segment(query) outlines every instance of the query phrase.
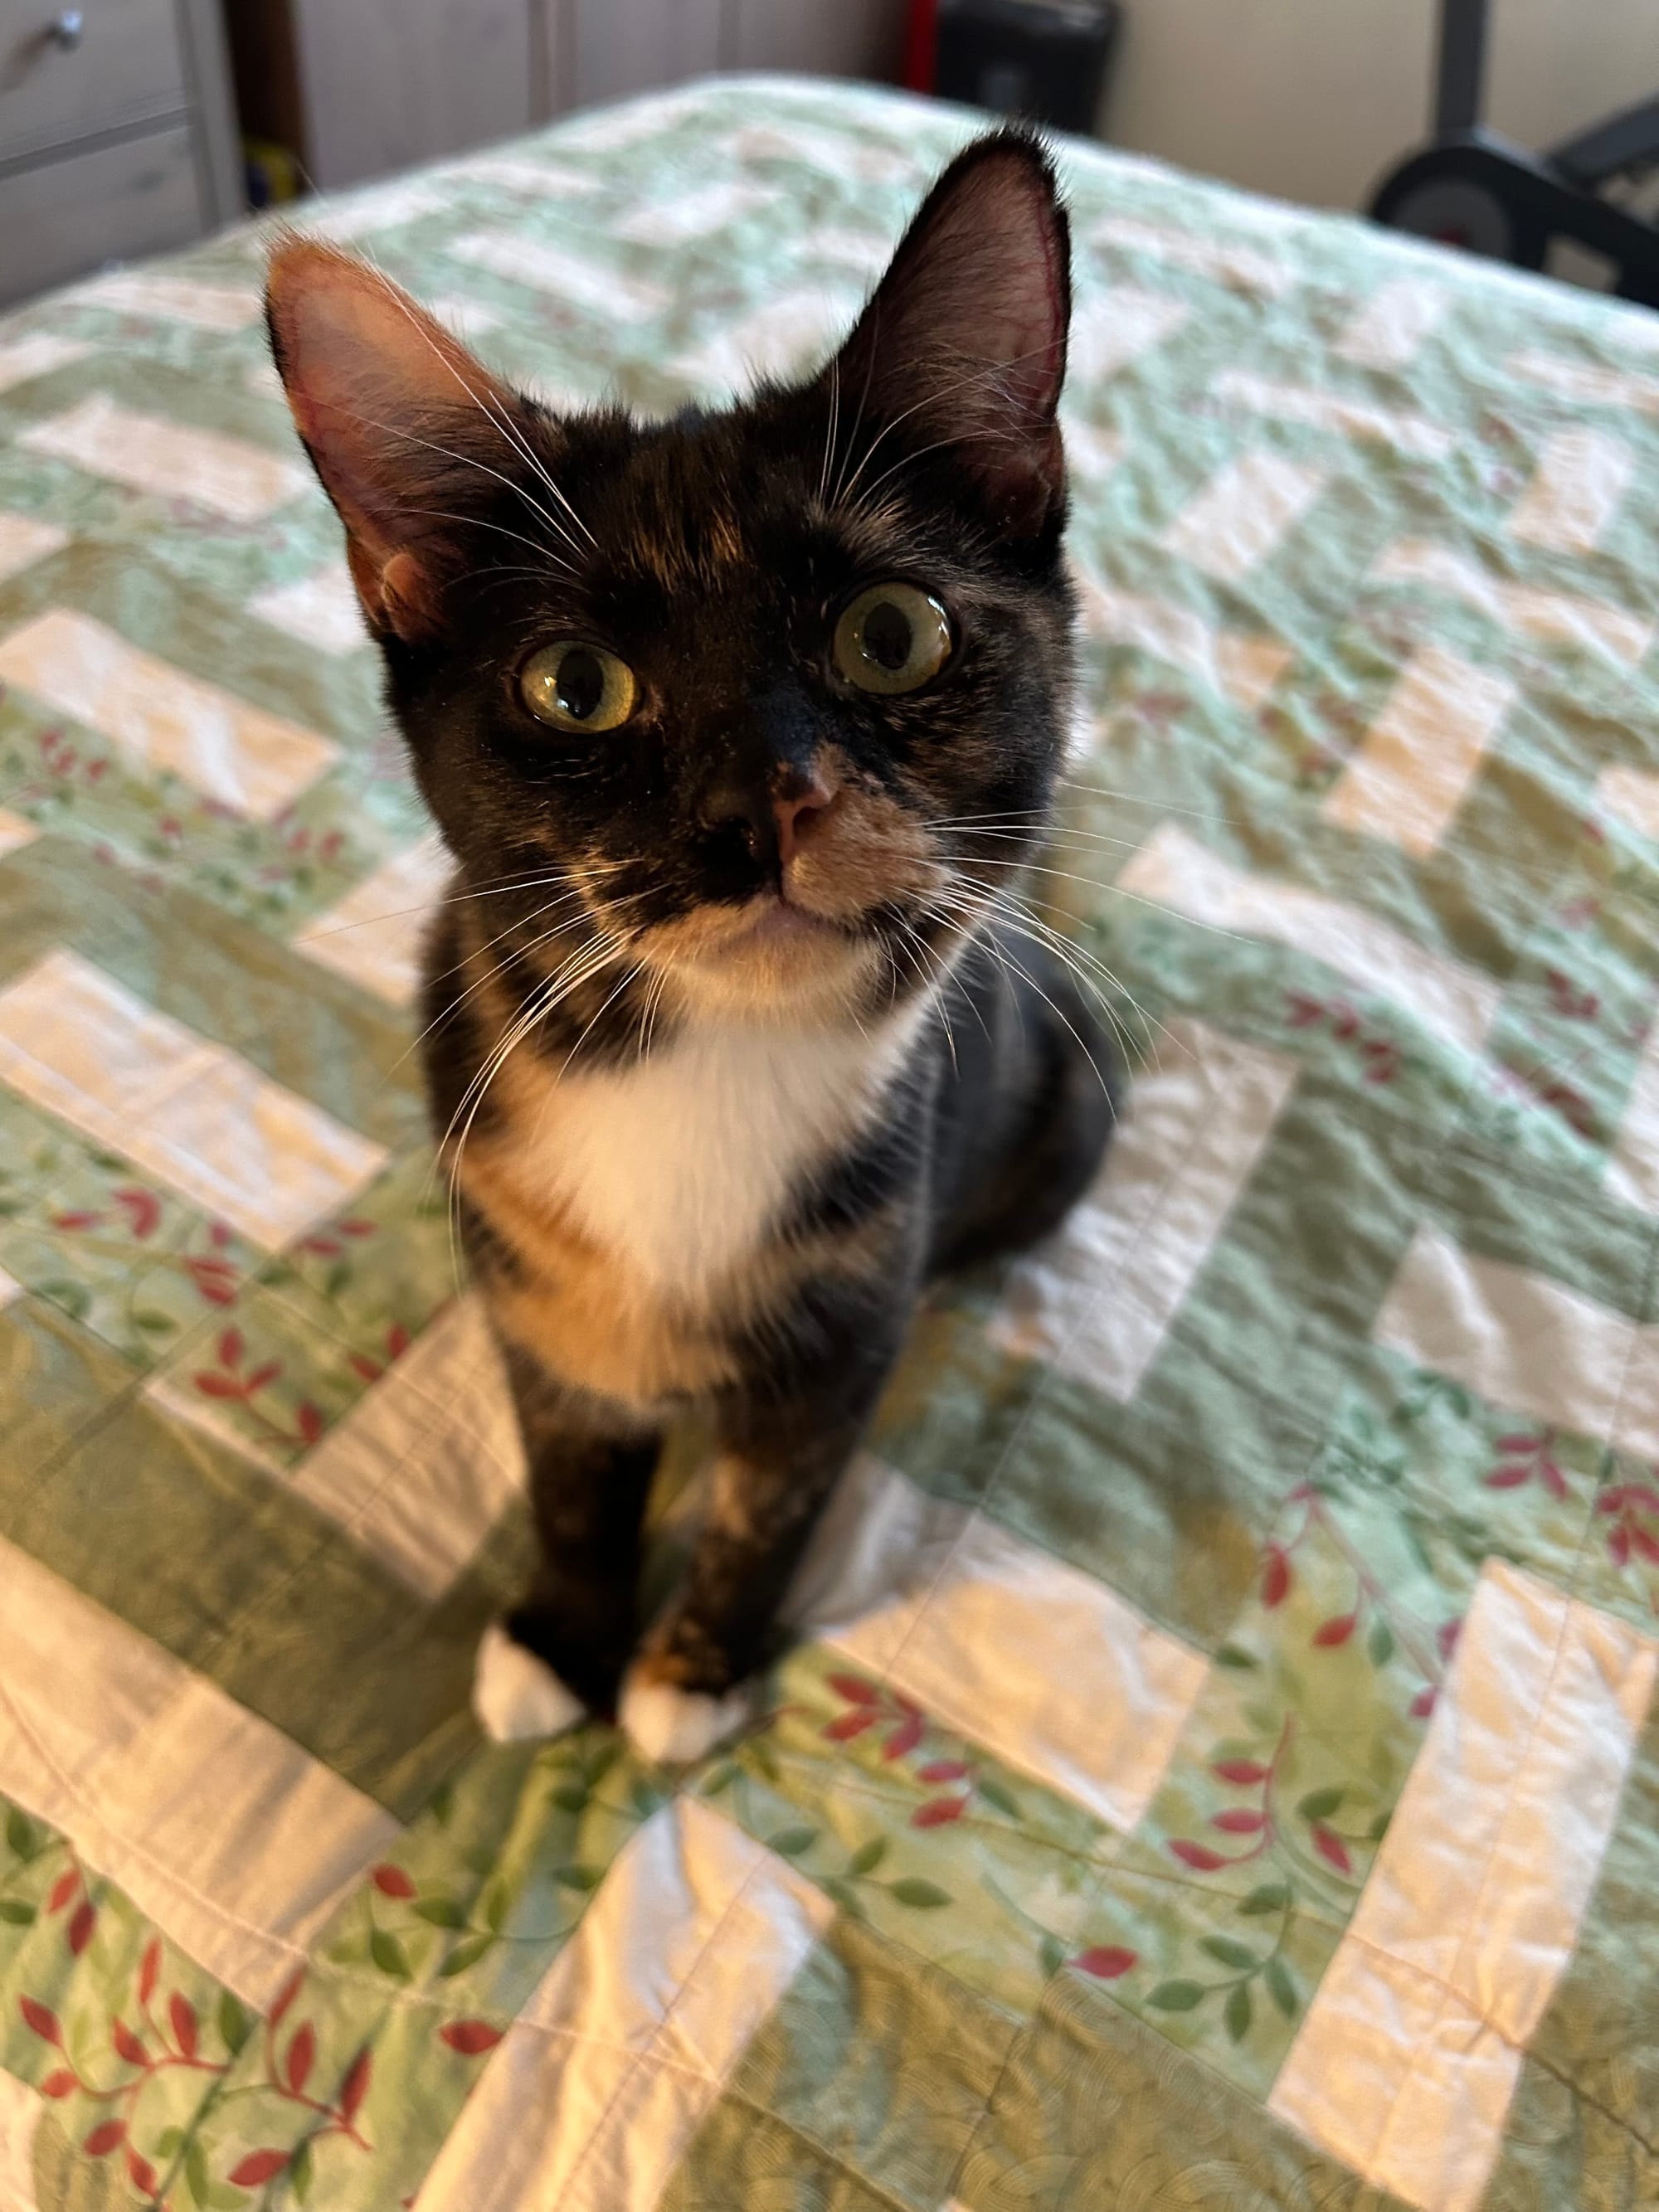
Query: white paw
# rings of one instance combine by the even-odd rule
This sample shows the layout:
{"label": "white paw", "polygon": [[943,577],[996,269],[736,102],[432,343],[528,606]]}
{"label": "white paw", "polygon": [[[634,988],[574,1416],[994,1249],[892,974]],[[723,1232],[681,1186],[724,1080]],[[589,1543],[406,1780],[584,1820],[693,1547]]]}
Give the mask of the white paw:
{"label": "white paw", "polygon": [[741,1688],[718,1698],[680,1689],[668,1684],[640,1680],[631,1673],[623,1684],[619,1709],[620,1724],[636,1752],[649,1763],[665,1765],[688,1765],[701,1759],[718,1743],[741,1727],[752,1715],[750,1694]]}
{"label": "white paw", "polygon": [[491,1623],[483,1633],[476,1660],[472,1700],[476,1717],[487,1735],[498,1742],[544,1739],[559,1735],[585,1718],[586,1708],[549,1666],[514,1639],[499,1623]]}

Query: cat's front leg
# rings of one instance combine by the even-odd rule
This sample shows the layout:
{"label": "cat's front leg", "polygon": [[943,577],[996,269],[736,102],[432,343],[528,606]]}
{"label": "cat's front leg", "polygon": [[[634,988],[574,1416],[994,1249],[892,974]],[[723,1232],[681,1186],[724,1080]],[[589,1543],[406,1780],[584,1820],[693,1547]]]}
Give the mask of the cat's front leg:
{"label": "cat's front leg", "polygon": [[637,1635],[637,1589],[644,1509],[659,1450],[660,1437],[605,1419],[602,1406],[565,1391],[527,1355],[509,1346],[507,1355],[528,1464],[531,1499],[543,1558],[523,1602],[484,1632],[474,1678],[474,1710],[486,1733],[499,1741],[555,1736],[586,1716],[611,1713]]}
{"label": "cat's front leg", "polygon": [[619,1711],[622,1725],[641,1755],[662,1764],[694,1761],[743,1724],[753,1709],[748,1679],[771,1655],[778,1609],[817,1521],[861,1438],[891,1362],[888,1344],[865,1343],[845,1362],[827,1352],[817,1379],[775,1399],[761,1386],[723,1403],[708,1516],[697,1537],[684,1585],[648,1634],[624,1682]]}

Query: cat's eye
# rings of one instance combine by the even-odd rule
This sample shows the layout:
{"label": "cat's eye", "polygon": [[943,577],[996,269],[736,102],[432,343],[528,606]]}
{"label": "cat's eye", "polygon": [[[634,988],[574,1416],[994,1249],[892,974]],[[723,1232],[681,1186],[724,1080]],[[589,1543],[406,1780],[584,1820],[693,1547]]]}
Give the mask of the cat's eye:
{"label": "cat's eye", "polygon": [[525,663],[519,678],[520,693],[527,709],[541,721],[572,732],[597,733],[616,729],[629,719],[637,702],[638,687],[633,672],[623,660],[599,646],[577,641],[565,641],[541,648]]}
{"label": "cat's eye", "polygon": [[834,634],[830,655],[836,672],[851,686],[873,693],[892,695],[915,691],[938,674],[951,653],[953,640],[950,618],[942,605],[930,594],[909,584],[892,580],[861,591],[842,611]]}

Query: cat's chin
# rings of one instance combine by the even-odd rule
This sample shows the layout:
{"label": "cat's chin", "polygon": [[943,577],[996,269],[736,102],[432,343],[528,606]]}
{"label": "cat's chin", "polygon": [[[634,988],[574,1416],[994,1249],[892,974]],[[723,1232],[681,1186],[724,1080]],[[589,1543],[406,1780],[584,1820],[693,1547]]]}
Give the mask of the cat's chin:
{"label": "cat's chin", "polygon": [[874,943],[791,902],[775,898],[740,910],[715,932],[701,933],[691,943],[676,945],[668,962],[686,1011],[714,1018],[787,1022],[837,1020],[857,1010],[880,959]]}
{"label": "cat's chin", "polygon": [[731,911],[700,948],[702,959],[721,965],[800,952],[815,957],[835,947],[845,951],[859,941],[843,924],[811,910],[794,899],[770,894]]}

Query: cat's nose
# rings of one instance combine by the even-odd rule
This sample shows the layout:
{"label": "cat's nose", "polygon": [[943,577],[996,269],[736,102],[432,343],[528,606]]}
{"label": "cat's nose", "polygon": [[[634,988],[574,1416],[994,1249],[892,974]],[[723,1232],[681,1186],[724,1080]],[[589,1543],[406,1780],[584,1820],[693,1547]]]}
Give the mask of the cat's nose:
{"label": "cat's nose", "polygon": [[770,872],[781,872],[809,837],[836,796],[836,787],[819,769],[787,764],[775,767],[770,774],[721,779],[706,796],[702,807],[702,818],[712,830],[738,831],[751,857]]}
{"label": "cat's nose", "polygon": [[781,787],[775,788],[772,803],[781,866],[787,868],[805,838],[810,836],[836,797],[833,789],[816,769],[805,771],[791,770]]}

